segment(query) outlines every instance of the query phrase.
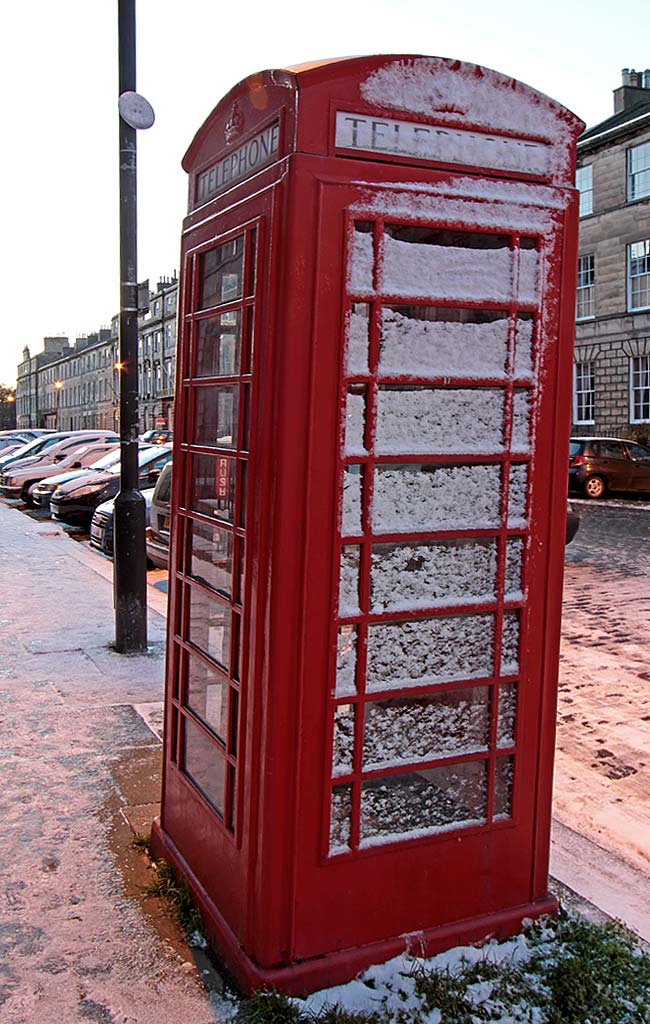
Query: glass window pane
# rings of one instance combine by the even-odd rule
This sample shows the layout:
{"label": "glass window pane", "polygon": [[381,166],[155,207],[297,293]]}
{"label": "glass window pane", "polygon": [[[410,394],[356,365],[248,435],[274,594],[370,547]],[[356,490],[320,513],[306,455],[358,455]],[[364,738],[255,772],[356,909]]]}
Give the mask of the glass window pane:
{"label": "glass window pane", "polygon": [[359,578],[360,548],[354,545],[343,547],[341,551],[340,567],[339,600],[339,614],[343,616],[359,614]]}
{"label": "glass window pane", "polygon": [[518,611],[506,611],[503,616],[501,663],[501,674],[508,675],[517,673],[519,668],[519,639],[520,635]]}
{"label": "glass window pane", "polygon": [[503,450],[503,423],[504,395],[502,390],[486,388],[465,389],[408,387],[381,387],[378,394],[376,438],[375,447],[378,454],[433,454],[498,453]]}
{"label": "glass window pane", "polygon": [[350,261],[348,271],[348,291],[361,296],[373,293],[373,287],[374,250],[373,243],[373,225],[368,222],[357,222],[354,226],[352,241]]}
{"label": "glass window pane", "polygon": [[532,377],[534,373],[533,356],[533,336],[534,320],[533,316],[523,314],[517,318],[516,325],[515,355],[514,370],[515,377]]}
{"label": "glass window pane", "polygon": [[353,765],[354,735],[355,708],[351,705],[340,705],[335,708],[333,756],[332,772],[334,776],[351,773]]}
{"label": "glass window pane", "polygon": [[217,317],[199,321],[196,326],[196,355],[195,376],[231,376],[240,373],[240,359],[241,315],[239,310],[233,310],[224,313]]}
{"label": "glass window pane", "polygon": [[349,465],[344,468],[343,492],[341,534],[345,536],[357,536],[361,534],[361,515],[362,467],[358,465]]}
{"label": "glass window pane", "polygon": [[348,392],[346,406],[345,433],[344,451],[346,455],[366,455],[364,441],[366,414],[366,387],[361,385],[351,386]]}
{"label": "glass window pane", "polygon": [[191,506],[192,510],[232,523],[234,519],[235,473],[235,459],[224,457],[215,458],[207,455],[195,455],[192,460],[192,477]]}
{"label": "glass window pane", "polygon": [[368,689],[373,691],[413,686],[420,686],[481,677],[492,676],[494,616],[490,614],[447,617],[370,625],[368,629]]}
{"label": "glass window pane", "polygon": [[371,845],[378,842],[395,841],[415,835],[448,831],[452,829],[484,824],[486,820],[486,764],[478,761],[384,777],[363,783],[361,802],[361,845]]}
{"label": "glass window pane", "polygon": [[191,722],[185,719],[183,733],[182,767],[184,771],[193,781],[219,814],[223,816],[225,775],[225,759],[215,743],[211,741]]}
{"label": "glass window pane", "polygon": [[376,468],[373,507],[373,530],[377,533],[429,532],[438,530],[492,528],[500,526],[500,467],[496,465],[438,466],[434,464],[406,464],[402,465],[381,465]]}
{"label": "glass window pane", "polygon": [[241,297],[242,293],[243,249],[243,235],[202,254],[199,258],[199,290],[198,309],[205,309],[218,304],[233,301]]}
{"label": "glass window pane", "polygon": [[499,820],[509,819],[512,815],[512,798],[514,767],[514,759],[510,757],[497,758],[495,776],[494,809],[494,819]]}
{"label": "glass window pane", "polygon": [[509,483],[508,526],[514,528],[526,526],[527,506],[527,496],[528,468],[526,464],[514,464],[510,466]]}
{"label": "glass window pane", "polygon": [[188,655],[187,698],[187,706],[205,722],[225,744],[228,736],[228,683],[218,676],[197,658]]}
{"label": "glass window pane", "polygon": [[522,453],[528,453],[530,446],[530,430],[532,399],[530,389],[516,389],[513,394],[511,451]]}
{"label": "glass window pane", "polygon": [[411,305],[384,306],[381,313],[381,330],[379,376],[446,376],[473,379],[505,377],[508,330],[508,319],[505,313]]}
{"label": "glass window pane", "polygon": [[523,538],[508,538],[506,546],[505,591],[505,595],[508,599],[515,600],[519,600],[523,597],[522,588],[522,578],[524,543]]}
{"label": "glass window pane", "polygon": [[351,795],[351,785],[341,785],[333,787],[331,800],[330,821],[330,854],[338,853],[347,851],[350,837]]}
{"label": "glass window pane", "polygon": [[356,653],[357,627],[352,625],[343,625],[339,627],[337,641],[337,659],[335,697],[342,697],[350,696],[356,693],[355,675],[356,665]]}
{"label": "glass window pane", "polygon": [[499,686],[499,698],[497,732],[497,746],[502,747],[514,746],[515,740],[515,727],[517,700],[517,683],[507,683]]}
{"label": "glass window pane", "polygon": [[189,574],[229,597],[232,592],[233,537],[230,532],[195,521],[189,521],[189,553],[190,561]]}
{"label": "glass window pane", "polygon": [[364,771],[407,762],[425,761],[437,758],[484,751],[488,747],[490,719],[489,708],[489,691],[487,687],[476,687],[426,697],[406,698],[367,703],[365,709],[363,756]]}
{"label": "glass window pane", "polygon": [[196,404],[194,435],[194,444],[201,445],[234,448],[237,444],[238,409],[239,389],[238,385],[219,385],[195,388]]}
{"label": "glass window pane", "polygon": [[388,610],[394,611],[495,600],[496,548],[495,540],[464,540],[460,539],[428,544],[373,544],[371,560],[371,611],[377,613]]}
{"label": "glass window pane", "polygon": [[346,371],[348,375],[359,375],[368,373],[369,320],[370,307],[367,303],[353,303],[349,316],[347,327],[346,360]]}
{"label": "glass window pane", "polygon": [[211,598],[197,587],[191,587],[190,592],[190,607],[189,640],[223,667],[225,672],[229,672],[231,633],[230,608]]}

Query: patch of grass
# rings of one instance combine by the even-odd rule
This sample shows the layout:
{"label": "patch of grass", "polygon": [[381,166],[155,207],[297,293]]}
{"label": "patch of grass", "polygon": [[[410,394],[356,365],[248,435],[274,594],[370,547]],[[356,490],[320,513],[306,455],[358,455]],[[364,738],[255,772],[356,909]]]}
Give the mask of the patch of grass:
{"label": "patch of grass", "polygon": [[144,894],[154,896],[162,900],[168,906],[177,922],[187,936],[191,936],[196,932],[201,933],[203,929],[200,912],[193,902],[189,888],[185,880],[177,878],[167,861],[162,859],[153,863],[154,878],[150,885],[143,888]]}
{"label": "patch of grass", "polygon": [[144,853],[149,854],[151,835],[150,833],[139,833],[134,835],[130,845]]}
{"label": "patch of grass", "polygon": [[237,1024],[299,1024],[304,1020],[298,1006],[287,996],[271,990],[264,990],[255,993],[252,997],[241,1004],[236,1019]]}
{"label": "patch of grass", "polygon": [[415,989],[427,1012],[437,1008],[440,1012],[440,1024],[473,1024],[475,1006],[466,996],[467,983],[463,972],[457,974],[446,970],[429,969],[415,972]]}

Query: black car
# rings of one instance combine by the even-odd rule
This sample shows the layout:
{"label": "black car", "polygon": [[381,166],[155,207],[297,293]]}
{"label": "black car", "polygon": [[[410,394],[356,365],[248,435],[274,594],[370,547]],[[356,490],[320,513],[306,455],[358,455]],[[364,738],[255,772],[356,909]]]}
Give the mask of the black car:
{"label": "black car", "polygon": [[[51,514],[54,519],[68,524],[88,526],[98,505],[117,494],[120,486],[120,466],[119,462],[105,471],[74,479],[58,487],[52,495],[50,503]],[[140,452],[138,457],[139,469],[139,488],[143,489],[154,485],[164,465],[171,459],[172,451],[170,447],[160,446],[151,446]]]}
{"label": "black car", "polygon": [[569,489],[583,492],[588,498],[601,498],[607,490],[613,491],[645,493],[650,491],[650,447],[627,439],[603,437],[572,437],[570,441],[569,458]]}

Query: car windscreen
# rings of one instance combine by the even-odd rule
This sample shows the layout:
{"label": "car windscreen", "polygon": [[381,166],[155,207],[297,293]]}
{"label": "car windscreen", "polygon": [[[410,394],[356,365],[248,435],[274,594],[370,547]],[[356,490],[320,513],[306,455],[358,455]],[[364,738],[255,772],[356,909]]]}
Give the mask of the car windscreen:
{"label": "car windscreen", "polygon": [[119,462],[120,456],[120,449],[117,448],[100,457],[88,467],[94,471],[107,469],[111,467],[116,463]]}
{"label": "car windscreen", "polygon": [[[138,459],[138,467],[142,468],[152,462],[162,457],[165,452],[171,450],[159,445],[147,447],[147,448],[139,452]],[[120,469],[119,464],[108,468],[111,473],[120,474]]]}
{"label": "car windscreen", "polygon": [[569,456],[570,460],[574,458],[580,451],[582,447],[582,443],[575,441],[570,441],[569,450]]}

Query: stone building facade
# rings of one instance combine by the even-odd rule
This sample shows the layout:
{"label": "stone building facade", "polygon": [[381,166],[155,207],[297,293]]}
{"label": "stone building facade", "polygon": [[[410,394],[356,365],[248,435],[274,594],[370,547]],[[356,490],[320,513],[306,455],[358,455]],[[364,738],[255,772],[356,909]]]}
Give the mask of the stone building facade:
{"label": "stone building facade", "polygon": [[578,143],[577,185],[580,191],[580,220],[572,427],[573,435],[598,435],[650,438],[650,71],[638,72],[623,70],[621,86],[614,91],[614,115],[583,133]]}
{"label": "stone building facade", "polygon": [[[110,326],[76,339],[72,346],[67,337],[45,338],[43,351],[32,356],[26,347],[17,370],[16,411],[18,428],[41,427],[64,430],[89,429],[111,429],[119,431],[119,315],[114,315]],[[175,368],[177,282],[176,276],[159,281],[156,292],[149,294],[148,308],[139,319],[138,329],[140,414],[140,431],[163,425],[172,430]]]}

